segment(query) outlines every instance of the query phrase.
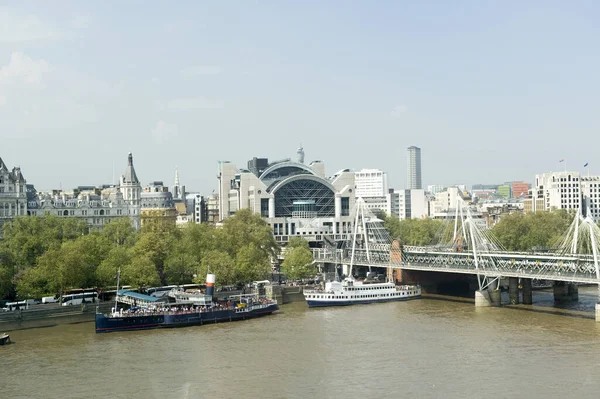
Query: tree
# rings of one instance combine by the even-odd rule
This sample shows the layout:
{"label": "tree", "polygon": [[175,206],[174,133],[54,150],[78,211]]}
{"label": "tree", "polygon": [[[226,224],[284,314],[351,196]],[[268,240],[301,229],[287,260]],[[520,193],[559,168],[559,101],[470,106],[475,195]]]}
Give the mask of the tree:
{"label": "tree", "polygon": [[135,259],[145,257],[154,265],[156,274],[159,276],[159,283],[162,285],[166,285],[165,269],[165,262],[173,244],[178,237],[174,236],[180,232],[174,231],[170,234],[163,233],[152,230],[147,230],[141,234],[132,249],[132,258]]}
{"label": "tree", "polygon": [[389,232],[393,239],[397,239],[404,244],[411,245],[421,246],[434,244],[437,236],[441,229],[443,223],[441,220],[425,218],[426,219],[408,219],[400,220],[393,216],[385,218],[384,225]]}
{"label": "tree", "polygon": [[315,272],[315,268],[313,264],[313,256],[307,241],[300,237],[293,237],[287,244],[284,262],[281,264],[286,274],[288,279],[294,280],[303,279],[309,277],[314,276]]}
{"label": "tree", "polygon": [[130,263],[124,266],[122,272],[121,276],[123,283],[139,288],[143,288],[160,285],[161,284],[161,280],[154,263],[150,256],[144,255],[139,255],[133,257]]}
{"label": "tree", "polygon": [[101,287],[115,286],[116,282],[115,278],[120,267],[124,269],[131,263],[131,253],[130,249],[124,246],[113,246],[96,270],[96,277],[97,285]]}
{"label": "tree", "polygon": [[234,283],[239,284],[243,284],[252,281],[263,280],[269,273],[271,269],[270,260],[260,248],[258,248],[251,244],[247,244],[239,249],[236,255],[234,269]]}
{"label": "tree", "polygon": [[528,251],[536,249],[551,249],[556,247],[563,235],[568,229],[575,215],[565,210],[556,210],[551,212],[515,213],[504,216],[499,221],[491,230],[493,236],[497,238],[504,248],[510,251]]}
{"label": "tree", "polygon": [[50,215],[46,216],[24,216],[16,218],[12,221],[3,225],[2,229],[3,233],[3,239],[0,244],[9,253],[15,268],[15,272],[34,266],[38,258],[51,248],[59,246],[64,242],[74,239],[88,233],[87,225],[83,221],[69,218],[59,218],[55,216]]}
{"label": "tree", "polygon": [[133,227],[131,221],[128,217],[113,219],[109,224],[105,225],[100,234],[108,240],[112,245],[123,246],[130,246],[134,244],[137,237],[137,233]]}
{"label": "tree", "polygon": [[216,284],[220,285],[220,286],[233,284],[235,282],[234,273],[234,261],[228,253],[216,250],[211,250],[204,256],[196,274],[195,282],[201,284],[205,282],[205,277],[209,272],[216,275]]}

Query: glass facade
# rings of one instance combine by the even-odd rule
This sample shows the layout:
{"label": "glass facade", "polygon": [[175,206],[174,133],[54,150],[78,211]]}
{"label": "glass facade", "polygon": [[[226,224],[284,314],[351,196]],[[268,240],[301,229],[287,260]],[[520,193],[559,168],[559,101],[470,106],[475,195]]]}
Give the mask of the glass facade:
{"label": "glass facade", "polygon": [[275,217],[292,217],[296,208],[303,207],[310,207],[312,212],[316,213],[316,217],[333,217],[335,214],[335,196],[333,191],[324,184],[317,181],[307,179],[305,180],[298,180],[292,181],[279,188],[275,193]]}

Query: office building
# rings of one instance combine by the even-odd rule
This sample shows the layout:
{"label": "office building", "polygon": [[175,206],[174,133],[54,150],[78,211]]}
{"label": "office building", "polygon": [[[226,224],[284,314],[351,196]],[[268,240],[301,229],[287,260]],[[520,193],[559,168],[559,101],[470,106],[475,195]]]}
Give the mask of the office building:
{"label": "office building", "polygon": [[407,189],[422,189],[421,161],[421,149],[415,146],[410,146],[412,147],[408,147],[408,172]]}

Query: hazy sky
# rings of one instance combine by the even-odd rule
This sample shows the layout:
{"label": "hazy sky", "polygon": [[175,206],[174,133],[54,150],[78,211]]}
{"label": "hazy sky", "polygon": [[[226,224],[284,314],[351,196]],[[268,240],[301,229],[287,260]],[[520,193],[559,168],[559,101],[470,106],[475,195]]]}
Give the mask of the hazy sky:
{"label": "hazy sky", "polygon": [[422,148],[423,184],[497,183],[513,180],[533,181],[535,173],[563,169],[557,161],[564,158],[569,168],[582,171],[584,162],[589,162],[592,173],[600,174],[599,146],[600,142],[600,1],[572,1],[252,1],[0,1],[0,156],[9,167],[20,165],[27,180],[40,189],[111,183],[114,163],[117,177],[124,172],[128,152],[133,151],[136,171],[143,184],[160,179],[171,186],[176,165],[187,189],[210,193],[216,186],[217,160],[230,160],[242,168],[251,157],[292,158],[301,142],[308,161],[323,160],[329,175],[343,168],[379,168],[388,172],[390,186],[403,188],[406,181],[406,148],[412,144]]}

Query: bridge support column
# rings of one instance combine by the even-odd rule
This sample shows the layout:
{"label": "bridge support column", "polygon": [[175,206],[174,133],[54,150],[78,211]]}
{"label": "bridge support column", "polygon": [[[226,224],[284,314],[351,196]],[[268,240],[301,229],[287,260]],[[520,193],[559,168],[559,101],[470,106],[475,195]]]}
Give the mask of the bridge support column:
{"label": "bridge support column", "polygon": [[574,283],[569,283],[567,287],[567,294],[569,298],[569,300],[574,302],[578,302],[579,297],[578,290],[578,286]]}
{"label": "bridge support column", "polygon": [[567,283],[558,281],[554,283],[553,292],[554,290],[554,299],[555,303],[576,302],[578,301],[579,294],[578,293],[578,286],[573,283]]}
{"label": "bridge support column", "polygon": [[523,278],[521,279],[522,287],[522,303],[526,305],[530,305],[533,303],[532,298],[532,279]]}
{"label": "bridge support column", "polygon": [[553,286],[554,300],[555,303],[563,303],[568,301],[568,288],[566,282],[556,281]]}
{"label": "bridge support column", "polygon": [[499,289],[487,288],[489,289],[475,291],[475,307],[488,307],[492,306],[496,307],[501,306],[501,300],[500,293],[501,293]]}
{"label": "bridge support column", "polygon": [[489,287],[488,290],[489,293],[492,306],[498,307],[501,306],[501,289]]}
{"label": "bridge support column", "polygon": [[[480,290],[476,291],[475,292],[475,306],[478,307],[488,307],[492,306],[491,303],[488,291],[487,290],[483,290],[479,291]],[[597,309],[600,309],[600,304],[597,304]],[[597,316],[598,314],[598,310],[597,311]]]}
{"label": "bridge support column", "polygon": [[596,303],[595,308],[595,318],[597,322],[600,322],[600,303]]}
{"label": "bridge support column", "polygon": [[510,277],[509,280],[509,301],[511,305],[519,304],[519,295],[518,282],[518,278],[516,277]]}

